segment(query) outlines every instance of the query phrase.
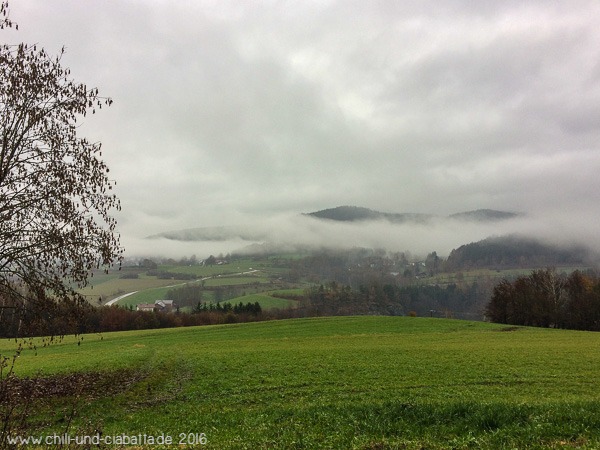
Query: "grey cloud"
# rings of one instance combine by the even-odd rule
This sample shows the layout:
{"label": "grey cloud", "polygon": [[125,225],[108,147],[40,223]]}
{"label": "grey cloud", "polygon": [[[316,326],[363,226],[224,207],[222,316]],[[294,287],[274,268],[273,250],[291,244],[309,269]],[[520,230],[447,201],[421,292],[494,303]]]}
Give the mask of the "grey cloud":
{"label": "grey cloud", "polygon": [[[263,2],[216,2],[116,1],[96,2],[24,0],[10,5],[21,30],[10,38],[40,43],[53,52],[66,45],[65,64],[71,67],[74,77],[95,85],[116,101],[110,109],[86,118],[82,131],[103,143],[105,157],[117,181],[124,209],[119,215],[123,235],[132,242],[144,236],[169,229],[236,224],[348,204],[395,212],[450,213],[483,207],[531,212],[559,223],[554,212],[569,208],[569,217],[582,217],[582,225],[595,215],[600,216],[599,155],[600,85],[600,7],[593,1],[558,2],[532,1],[393,1]],[[372,243],[360,232],[350,229],[346,239]],[[335,233],[321,230],[319,236],[335,241]],[[404,229],[403,236],[420,231]],[[578,223],[571,220],[561,230]]]}

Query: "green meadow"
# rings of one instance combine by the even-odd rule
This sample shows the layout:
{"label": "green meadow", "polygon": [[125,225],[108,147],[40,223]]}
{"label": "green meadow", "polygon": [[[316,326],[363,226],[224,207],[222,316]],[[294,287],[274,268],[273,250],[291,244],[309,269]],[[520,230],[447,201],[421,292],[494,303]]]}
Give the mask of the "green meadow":
{"label": "green meadow", "polygon": [[[79,346],[73,337],[35,351],[24,351],[15,368],[19,376],[39,376],[58,381],[77,374],[95,373],[77,400],[55,395],[36,408],[31,433],[47,434],[64,429],[65,417],[56,411],[68,410],[75,401],[78,413],[69,432],[75,434],[91,426],[107,435],[195,436],[204,433],[208,443],[198,447],[219,449],[292,448],[320,449],[521,448],[598,448],[600,444],[600,333],[510,327],[494,324],[443,319],[362,316],[358,317],[316,318],[214,326],[85,335]],[[1,341],[0,353],[9,354],[15,341]]]}
{"label": "green meadow", "polygon": [[258,302],[263,310],[267,310],[275,308],[284,309],[296,307],[297,302],[293,300],[290,300],[273,296],[273,292],[264,292],[266,293],[251,294],[235,298],[228,301],[232,304],[245,303],[253,303]]}
{"label": "green meadow", "polygon": [[[167,293],[171,289],[189,284],[203,284],[207,289],[204,300],[210,302],[214,301],[210,288],[243,288],[246,294],[256,294],[281,288],[284,284],[276,280],[286,269],[277,266],[267,257],[257,259],[237,259],[230,264],[208,266],[194,265],[189,266],[161,265],[157,269],[162,273],[170,273],[174,277],[166,279],[148,275],[148,269],[136,267],[125,267],[121,270],[114,270],[109,273],[97,272],[93,274],[89,285],[79,291],[90,303],[96,306],[126,294],[131,294],[116,303],[121,306],[135,306],[140,303],[152,303],[157,300],[167,299]],[[265,309],[276,307],[285,307],[291,302],[279,301],[265,294],[265,303],[260,305]],[[177,274],[191,275],[196,278],[192,280],[185,280],[177,279]],[[240,301],[249,302],[242,298]],[[134,275],[134,278],[127,275]]]}

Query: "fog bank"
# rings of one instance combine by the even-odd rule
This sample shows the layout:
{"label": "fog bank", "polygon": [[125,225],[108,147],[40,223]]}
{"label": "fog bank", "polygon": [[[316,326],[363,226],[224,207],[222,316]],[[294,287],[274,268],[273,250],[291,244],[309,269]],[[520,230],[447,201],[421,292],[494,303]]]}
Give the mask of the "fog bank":
{"label": "fog bank", "polygon": [[570,220],[568,214],[556,212],[543,215],[528,215],[496,222],[473,222],[443,218],[435,218],[426,223],[392,223],[384,220],[359,222],[346,222],[317,219],[301,215],[275,215],[265,218],[249,216],[239,221],[236,225],[219,229],[218,239],[214,238],[215,229],[202,228],[192,229],[201,236],[212,235],[211,240],[180,240],[161,237],[123,240],[128,257],[143,257],[158,256],[176,258],[194,255],[201,259],[214,255],[248,251],[249,245],[254,250],[260,245],[282,251],[292,251],[300,248],[307,249],[327,248],[340,249],[360,247],[385,250],[389,252],[409,252],[416,256],[423,256],[435,250],[442,257],[446,257],[454,248],[493,236],[516,234],[537,239],[549,244],[561,246],[581,245],[600,252],[600,244],[595,238],[597,221],[591,215],[582,220]]}

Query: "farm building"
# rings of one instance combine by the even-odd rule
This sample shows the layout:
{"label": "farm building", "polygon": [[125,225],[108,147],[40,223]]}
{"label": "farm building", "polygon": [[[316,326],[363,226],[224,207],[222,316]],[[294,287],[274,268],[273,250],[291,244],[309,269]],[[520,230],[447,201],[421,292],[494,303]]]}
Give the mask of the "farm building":
{"label": "farm building", "polygon": [[158,300],[153,303],[146,303],[138,304],[136,308],[138,312],[139,311],[147,311],[168,312],[172,312],[177,309],[177,305],[175,304],[173,300]]}

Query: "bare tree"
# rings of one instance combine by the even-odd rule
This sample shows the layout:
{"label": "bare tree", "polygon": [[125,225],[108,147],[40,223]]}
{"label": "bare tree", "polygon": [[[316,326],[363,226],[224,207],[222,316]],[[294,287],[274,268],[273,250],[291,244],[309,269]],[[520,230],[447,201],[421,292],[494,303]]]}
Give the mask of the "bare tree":
{"label": "bare tree", "polygon": [[[120,245],[112,210],[120,210],[120,203],[113,190],[115,182],[109,178],[107,165],[101,160],[101,145],[77,136],[78,121],[88,113],[112,104],[112,99],[99,96],[98,90],[72,80],[68,69],[61,65],[64,48],[56,58],[48,55],[42,47],[22,43],[16,45],[0,44],[0,306],[19,307],[46,299],[78,299],[76,288],[85,286],[93,269],[106,268],[121,262],[123,250]],[[7,1],[0,3],[0,29],[17,27],[9,18]]]}

